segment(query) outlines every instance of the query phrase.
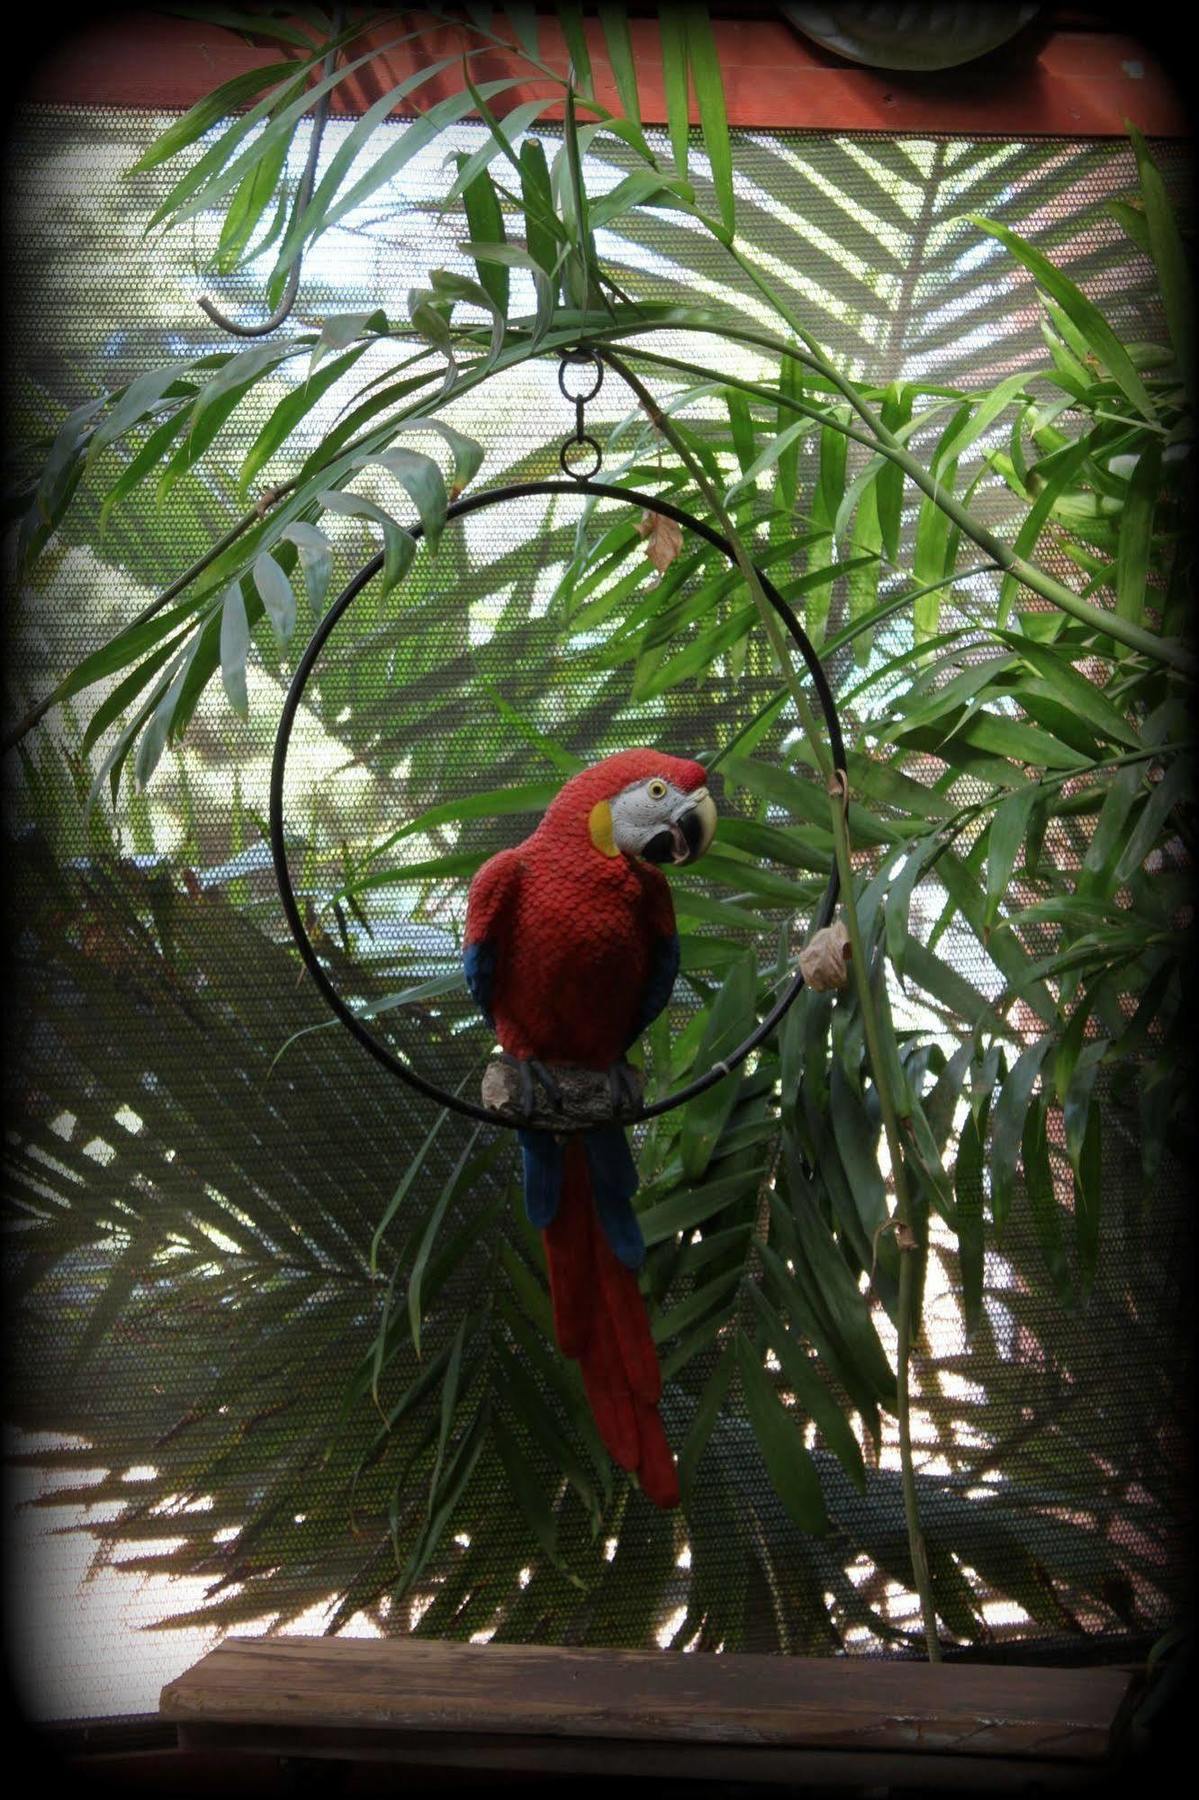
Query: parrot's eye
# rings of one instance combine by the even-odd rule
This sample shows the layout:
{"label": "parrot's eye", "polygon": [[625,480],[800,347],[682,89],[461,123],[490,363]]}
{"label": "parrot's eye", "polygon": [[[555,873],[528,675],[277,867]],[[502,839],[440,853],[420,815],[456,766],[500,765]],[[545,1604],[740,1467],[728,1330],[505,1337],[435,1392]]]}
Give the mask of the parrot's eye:
{"label": "parrot's eye", "polygon": [[667,790],[667,783],[660,779],[652,779],[648,785],[648,792],[650,797],[655,800],[660,800],[665,797]]}

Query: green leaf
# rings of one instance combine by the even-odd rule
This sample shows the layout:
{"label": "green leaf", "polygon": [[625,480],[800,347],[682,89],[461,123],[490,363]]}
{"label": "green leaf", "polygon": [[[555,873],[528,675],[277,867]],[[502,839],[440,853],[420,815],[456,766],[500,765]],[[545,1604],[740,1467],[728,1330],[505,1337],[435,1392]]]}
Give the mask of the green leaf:
{"label": "green leaf", "polygon": [[[295,596],[288,578],[272,556],[264,552],[257,557],[253,566],[254,583],[280,644],[287,645],[294,631],[296,620],[296,605]],[[225,624],[222,618],[222,637]]]}
{"label": "green leaf", "polygon": [[340,515],[371,519],[382,527],[384,537],[383,591],[387,592],[402,578],[416,553],[416,541],[383,509],[360,495],[327,490],[319,493],[317,499],[322,507]]}
{"label": "green leaf", "polygon": [[1036,370],[1023,370],[998,383],[972,412],[967,408],[966,417],[956,414],[950,430],[937,449],[937,463],[947,465],[956,463],[1040,371]]}
{"label": "green leaf", "polygon": [[310,604],[315,614],[320,613],[332,574],[332,547],[324,534],[311,524],[297,520],[284,527],[280,534],[280,540],[294,543],[298,550]]}
{"label": "green leaf", "polygon": [[737,1361],[749,1419],[772,1485],[788,1514],[802,1530],[814,1535],[825,1535],[829,1523],[816,1470],[795,1419],[783,1408],[766,1376],[751,1342],[741,1333],[736,1340]]}
{"label": "green leaf", "polygon": [[1038,797],[1040,790],[1038,783],[1029,782],[1004,799],[996,810],[989,828],[984,931],[989,931],[998,917],[1000,905],[1008,895],[1009,884],[1025,837],[1032,808]]}
{"label": "green leaf", "polygon": [[[475,100],[468,88],[437,102],[389,144],[352,187],[333,203],[323,217],[318,214],[315,199],[300,226],[300,238],[329,230],[350,213],[356,210],[381,186],[389,182],[445,129],[460,122],[475,107]],[[515,76],[478,84],[478,93],[488,100],[521,84],[525,77]]]}
{"label": "green leaf", "polygon": [[[188,422],[186,405],[181,405],[149,434],[141,449],[135,454],[117,480],[107,492],[101,505],[99,526],[101,541],[106,536],[113,511],[146,477],[161,461]],[[46,513],[47,524],[56,522],[56,509]]]}
{"label": "green leaf", "polygon": [[426,1157],[443,1125],[451,1116],[447,1108],[441,1108],[432,1126],[415,1153],[376,1228],[372,1238],[370,1257],[370,1270],[373,1276],[376,1272],[379,1246],[389,1226],[410,1193]]}
{"label": "green leaf", "polygon": [[742,1199],[755,1190],[762,1174],[761,1168],[732,1175],[718,1177],[695,1187],[680,1187],[667,1198],[649,1207],[638,1216],[645,1244],[650,1247],[682,1232],[707,1223],[716,1213]]}
{"label": "green leaf", "polygon": [[[883,550],[892,564],[899,562],[904,473],[901,467],[891,459],[885,459],[877,475],[875,500]],[[900,432],[912,419],[913,390],[909,383],[898,381],[889,384],[880,409],[881,424],[893,434]]]}
{"label": "green leaf", "polygon": [[1086,341],[1090,349],[1134,406],[1151,422],[1156,420],[1156,409],[1127,352],[1097,308],[1068,277],[1031,244],[1004,225],[974,213],[965,216],[981,229],[997,239],[1029,270],[1040,287],[1057,302]]}
{"label": "green leaf", "polygon": [[487,1156],[472,1161],[482,1128],[478,1125],[470,1136],[449,1179],[442,1189],[429,1215],[408,1275],[407,1308],[414,1349],[419,1359],[421,1352],[421,1296],[424,1274],[446,1211],[483,1171],[478,1165],[493,1161],[502,1143],[492,1146]]}
{"label": "green leaf", "polygon": [[[484,460],[485,452],[480,444],[440,419],[432,418],[416,418],[397,426],[396,435],[421,432],[431,432],[439,436],[451,451],[453,461],[452,482],[455,498],[473,480]],[[428,478],[428,507],[434,512],[441,496],[436,482]]]}
{"label": "green leaf", "polygon": [[1004,632],[999,634],[1042,679],[1056,691],[1063,704],[1085,720],[1102,737],[1133,750],[1140,747],[1140,736],[1099,686],[1072,666],[1070,658],[1084,656],[1085,652],[1072,647],[1063,655],[1023,634]]}
{"label": "green leaf", "polygon": [[[144,417],[153,417],[166,400],[190,390],[183,384],[184,378],[192,374],[194,365],[191,361],[181,361],[145,373],[133,380],[115,400],[111,410],[92,433],[85,460],[85,469],[90,472],[102,451]],[[94,402],[87,408],[82,408],[65,422],[57,436],[49,467],[55,468],[55,457],[65,457],[72,435],[77,441],[81,438],[80,425],[96,411]]]}
{"label": "green leaf", "polygon": [[1114,885],[1118,887],[1132,878],[1141,867],[1155,845],[1168,819],[1179,802],[1191,794],[1193,783],[1192,771],[1185,758],[1179,758],[1150,790],[1149,796],[1123,846],[1113,876]]}
{"label": "green leaf", "polygon": [[829,1449],[838,1458],[859,1493],[866,1491],[866,1477],[860,1446],[842,1411],[821,1380],[813,1362],[789,1334],[759,1288],[751,1285],[748,1292],[766,1330],[766,1341],[778,1357],[784,1378],[794,1391],[799,1406],[815,1423]]}
{"label": "green leaf", "polygon": [[405,490],[416,506],[431,554],[436,551],[448,506],[448,497],[442,472],[436,463],[425,454],[396,448],[362,452],[350,458],[350,467],[356,468],[374,464],[383,466]]}
{"label": "green leaf", "polygon": [[868,1117],[863,1099],[849,1080],[839,1059],[833,1059],[829,1078],[829,1113],[837,1150],[854,1204],[854,1214],[841,1222],[848,1227],[858,1257],[869,1266],[874,1233],[887,1217],[884,1183],[877,1159],[879,1124]]}
{"label": "green leaf", "polygon": [[681,9],[685,20],[687,47],[705,147],[709,160],[725,242],[732,243],[736,227],[732,153],[720,63],[707,7],[689,4]]}
{"label": "green leaf", "polygon": [[[287,163],[289,145],[286,139],[280,139],[266,155],[249,170],[226,210],[213,263],[218,274],[227,275],[237,268],[252,235],[273,199]],[[262,253],[259,245],[256,255]]]}
{"label": "green leaf", "polygon": [[912,895],[920,876],[937,850],[936,842],[918,841],[901,864],[889,883],[884,910],[884,925],[887,953],[898,976],[902,982],[906,965],[907,946],[909,942],[909,918]]}
{"label": "green leaf", "polygon": [[398,84],[385,91],[353,125],[336,146],[324,174],[303,214],[294,213],[280,249],[272,279],[291,266],[309,236],[320,236],[330,206],[342,182],[367,146],[378,143],[377,128],[393,116],[399,103],[419,87],[436,78],[448,68],[458,66],[462,59],[457,55],[421,65]]}
{"label": "green leaf", "polygon": [[243,718],[248,717],[249,711],[246,678],[246,660],[250,645],[250,634],[240,584],[235,582],[227,589],[222,606],[220,649],[222,681],[231,706]]}
{"label": "green leaf", "polygon": [[1128,483],[1127,495],[1120,520],[1116,566],[1117,613],[1139,625],[1143,615],[1147,579],[1151,564],[1154,518],[1161,485],[1161,446],[1156,440],[1144,444]]}
{"label": "green leaf", "polygon": [[1099,1066],[1108,1048],[1106,1039],[1087,1045],[1080,1054],[1065,1097],[1063,1112],[1066,1143],[1074,1178],[1074,1210],[1075,1242],[1081,1292],[1084,1300],[1091,1288],[1097,1268],[1102,1197],[1102,1118],[1100,1106],[1093,1101],[1092,1093]]}
{"label": "green leaf", "polygon": [[623,4],[609,4],[601,0],[597,10],[603,29],[611,68],[625,116],[632,127],[639,145],[646,157],[652,157],[643,135],[635,61],[629,28],[627,10]]}
{"label": "green leaf", "polygon": [[1055,1188],[1047,1134],[1047,1107],[1043,1097],[1037,1097],[1029,1108],[1022,1133],[1022,1156],[1025,1180],[1037,1241],[1054,1290],[1061,1304],[1069,1310],[1073,1302],[1073,1284],[1065,1254],[1062,1235],[1060,1207]]}
{"label": "green leaf", "polygon": [[654,1322],[652,1333],[655,1343],[663,1343],[683,1335],[701,1319],[715,1310],[721,1317],[726,1316],[736,1299],[736,1285],[740,1279],[740,1269],[721,1271],[708,1282],[695,1288],[691,1294],[664,1313],[660,1313]]}
{"label": "green leaf", "polygon": [[164,663],[179,649],[190,627],[186,622],[178,633],[156,649],[113,689],[97,709],[84,732],[80,745],[80,754],[86,758],[104,731],[124,712],[126,707],[147,686]]}
{"label": "green leaf", "polygon": [[492,1434],[512,1495],[547,1559],[575,1587],[584,1589],[585,1585],[580,1577],[572,1571],[559,1554],[557,1544],[557,1528],[553,1510],[521,1447],[497,1418],[493,1421]]}
{"label": "green leaf", "polygon": [[457,824],[478,819],[543,813],[560,789],[560,782],[546,781],[516,787],[469,794],[458,800],[447,802],[426,810],[390,834],[370,851],[368,861],[373,863],[404,839],[412,835],[425,833],[447,824]]}
{"label": "green leaf", "polygon": [[690,1507],[695,1493],[695,1475],[731,1381],[735,1366],[736,1344],[731,1339],[724,1347],[702,1391],[695,1413],[679,1454],[678,1463],[679,1482],[685,1509]]}
{"label": "green leaf", "polygon": [[558,18],[566,44],[576,85],[584,94],[593,94],[594,86],[582,9],[574,0],[562,0],[556,9]]}
{"label": "green leaf", "polygon": [[954,1174],[958,1248],[960,1266],[963,1310],[967,1335],[972,1336],[981,1316],[984,1269],[983,1168],[983,1147],[979,1127],[971,1111],[964,1120],[959,1138]]}
{"label": "green leaf", "polygon": [[[952,572],[951,523],[948,515],[933,498],[925,496],[918,514],[913,571],[917,584],[928,591],[912,605],[917,641],[925,640],[935,634],[938,628],[943,589],[938,585]],[[969,421],[971,409],[967,402],[957,409],[944,429],[933,452],[930,465],[939,485],[952,494],[956,477],[956,458],[948,454]]]}
{"label": "green leaf", "polygon": [[[464,188],[463,199],[471,241],[497,247],[504,247],[506,236],[503,215],[495,184],[489,172],[485,168]],[[506,319],[509,311],[509,278],[507,269],[499,259],[475,257],[479,281],[502,316]]]}
{"label": "green leaf", "polygon": [[1142,209],[1127,202],[1116,200],[1107,200],[1106,209],[1143,253],[1147,256],[1152,255],[1148,221]]}
{"label": "green leaf", "polygon": [[323,360],[329,353],[342,350],[361,339],[387,335],[390,327],[385,313],[381,308],[370,311],[335,314],[325,319],[311,354],[308,370],[309,381]]}
{"label": "green leaf", "polygon": [[850,545],[854,554],[843,567],[847,577],[849,618],[859,630],[854,642],[855,659],[861,667],[869,662],[874,634],[868,623],[877,603],[878,559],[882,546],[882,530],[878,512],[877,478],[872,478],[862,491],[855,510]]}
{"label": "green leaf", "polygon": [[677,6],[659,8],[658,17],[664,93],[673,159],[680,176],[686,180],[688,173],[689,137],[689,81],[687,57],[686,22]]}
{"label": "green leaf", "polygon": [[[731,968],[709,1013],[695,1064],[699,1074],[730,1055],[739,1043],[752,1031],[755,1019],[755,969],[749,957],[743,957]],[[738,1069],[686,1104],[683,1113],[680,1135],[683,1170],[689,1180],[698,1180],[706,1170],[737,1099],[744,1073]]]}
{"label": "green leaf", "polygon": [[[1059,498],[1088,459],[1092,446],[1089,436],[1069,446],[1060,463],[1055,463],[1052,474],[1046,477],[1038,475],[1035,501],[1020,527],[1013,545],[1015,555],[1027,558],[1032,554],[1041,533]],[[1002,580],[996,621],[1001,627],[1006,623],[1019,583],[1015,576],[1007,573]]]}
{"label": "green leaf", "polygon": [[868,1394],[893,1411],[896,1401],[895,1379],[868,1308],[840,1250],[810,1206],[799,1205],[793,1213],[799,1248],[840,1353]]}
{"label": "green leaf", "polygon": [[[553,96],[519,104],[494,124],[489,140],[471,155],[459,159],[459,173],[440,205],[443,213],[482,178],[490,179],[487,175],[488,165],[534,122],[552,105],[557,104]],[[467,215],[473,235],[488,235],[476,232],[468,206]],[[498,213],[498,198],[495,206]]]}
{"label": "green leaf", "polygon": [[370,346],[360,342],[313,375],[310,368],[309,377],[280,401],[271,411],[246,456],[238,473],[238,485],[244,490],[274,454],[286,441],[329,389],[350,370]]}
{"label": "green leaf", "polygon": [[127,171],[127,178],[153,169],[196,142],[213,126],[241,110],[244,103],[273,82],[280,83],[275,93],[282,93],[295,78],[297,64],[289,62],[278,62],[245,71],[222,84],[195,104],[180,118],[171,123]]}
{"label": "green leaf", "polygon": [[557,238],[549,222],[555,219],[552,188],[544,148],[537,138],[527,138],[521,147],[519,155],[522,201],[525,215],[526,237],[529,253],[544,272],[551,289],[551,302],[557,291],[556,271],[558,262],[558,247]]}
{"label": "green leaf", "polygon": [[533,343],[538,344],[551,323],[555,294],[554,285],[546,274],[539,261],[521,246],[508,243],[487,243],[471,240],[458,246],[472,256],[478,267],[496,264],[506,268],[519,267],[528,269],[533,277],[536,299],[536,313]]}
{"label": "green leaf", "polygon": [[1044,1035],[1020,1054],[1003,1083],[994,1107],[991,1139],[992,1211],[997,1237],[1001,1236],[1009,1212],[1015,1185],[1017,1156],[1024,1134],[1033,1088],[1053,1041],[1049,1035]]}
{"label": "green leaf", "polygon": [[199,644],[201,635],[198,631],[192,638],[189,649],[183,654],[166,690],[156,702],[153,713],[141,737],[134,766],[135,781],[144,792],[167,744],[186,676]]}
{"label": "green leaf", "polygon": [[1194,299],[1186,248],[1160,174],[1139,131],[1130,126],[1129,130],[1137,160],[1148,245],[1154,260],[1172,346],[1188,397],[1194,399]]}

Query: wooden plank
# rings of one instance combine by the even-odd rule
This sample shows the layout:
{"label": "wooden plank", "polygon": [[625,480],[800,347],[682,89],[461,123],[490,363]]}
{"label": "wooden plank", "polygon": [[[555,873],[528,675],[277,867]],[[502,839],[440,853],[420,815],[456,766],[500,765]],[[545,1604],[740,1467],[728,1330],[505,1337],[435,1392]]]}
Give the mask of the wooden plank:
{"label": "wooden plank", "polygon": [[[803,37],[780,18],[716,17],[712,24],[725,85],[729,123],[735,126],[960,135],[1124,137],[1128,119],[1150,137],[1185,138],[1192,132],[1189,110],[1168,66],[1136,37],[1136,15],[1130,12],[1126,32],[1047,28],[1025,47],[932,77],[854,66]],[[253,45],[231,30],[202,20],[133,12],[99,12],[63,32],[27,72],[22,98],[36,103],[184,109],[221,82],[245,70],[300,55],[288,45]],[[358,115],[416,68],[479,43],[465,28],[428,19],[419,41],[400,42],[394,19],[366,28],[352,48],[356,57],[375,44],[380,55],[333,91],[333,115]],[[630,22],[644,121],[662,124],[667,116],[657,19],[633,18]],[[599,19],[585,20],[598,101],[618,111],[620,105]],[[394,112],[408,117],[462,86],[457,62]],[[568,58],[561,27],[547,11],[537,20],[542,60],[564,73]],[[473,58],[476,80],[527,75],[527,64],[500,49]],[[555,91],[542,80],[526,79],[493,103],[501,113],[524,100]],[[561,107],[551,107],[545,118],[560,118]]]}
{"label": "wooden plank", "polygon": [[811,1659],[462,1644],[431,1641],[277,1638],[228,1639],[162,1692],[160,1714],[186,1727],[268,1728],[275,1739],[290,1733],[405,1733],[617,1740],[633,1742],[872,1752],[898,1751],[1092,1764],[1106,1752],[1110,1725],[1130,1680],[1121,1669],[1032,1669],[849,1659]]}
{"label": "wooden plank", "polygon": [[767,1744],[680,1743],[589,1737],[542,1737],[461,1732],[451,1733],[180,1725],[177,1730],[182,1765],[223,1755],[353,1764],[357,1768],[403,1767],[408,1776],[449,1783],[457,1772],[523,1778],[532,1786],[571,1778],[631,1781],[641,1793],[650,1782],[677,1796],[680,1783],[770,1784],[772,1794],[787,1789],[871,1788],[964,1793],[1094,1792],[1095,1762],[899,1751],[796,1748]]}

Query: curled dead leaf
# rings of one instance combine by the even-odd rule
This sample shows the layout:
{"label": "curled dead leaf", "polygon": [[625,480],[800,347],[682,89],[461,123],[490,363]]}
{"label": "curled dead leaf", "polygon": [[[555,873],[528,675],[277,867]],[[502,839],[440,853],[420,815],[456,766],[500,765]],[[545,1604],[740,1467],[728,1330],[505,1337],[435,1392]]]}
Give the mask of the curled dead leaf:
{"label": "curled dead leaf", "polygon": [[843,923],[838,921],[832,925],[817,931],[799,956],[800,969],[809,988],[818,992],[842,989],[847,985],[848,977],[847,965],[851,955],[848,933]]}
{"label": "curled dead leaf", "polygon": [[681,552],[683,543],[682,529],[675,521],[646,509],[637,526],[637,531],[646,541],[646,553],[653,566],[662,574]]}

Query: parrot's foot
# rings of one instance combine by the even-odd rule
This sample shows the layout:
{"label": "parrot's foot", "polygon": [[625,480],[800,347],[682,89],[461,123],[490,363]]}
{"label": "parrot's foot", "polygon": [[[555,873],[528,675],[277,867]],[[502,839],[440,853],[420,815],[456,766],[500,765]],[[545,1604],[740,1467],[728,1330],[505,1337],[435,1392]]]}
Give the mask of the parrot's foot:
{"label": "parrot's foot", "polygon": [[609,1067],[607,1073],[613,1118],[617,1119],[630,1113],[635,1115],[640,1111],[642,1099],[642,1086],[638,1074],[626,1060],[622,1059]]}
{"label": "parrot's foot", "polygon": [[562,1091],[558,1083],[541,1062],[535,1059],[522,1059],[503,1052],[502,1060],[517,1070],[519,1083],[518,1110],[527,1119],[531,1119],[535,1110],[534,1080],[540,1085],[551,1107],[559,1111],[563,1110],[564,1103]]}

